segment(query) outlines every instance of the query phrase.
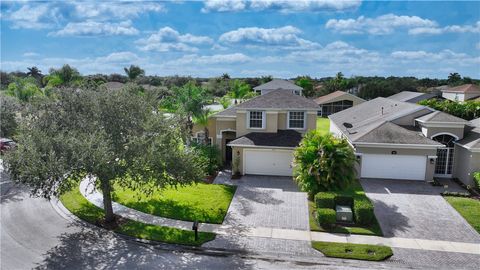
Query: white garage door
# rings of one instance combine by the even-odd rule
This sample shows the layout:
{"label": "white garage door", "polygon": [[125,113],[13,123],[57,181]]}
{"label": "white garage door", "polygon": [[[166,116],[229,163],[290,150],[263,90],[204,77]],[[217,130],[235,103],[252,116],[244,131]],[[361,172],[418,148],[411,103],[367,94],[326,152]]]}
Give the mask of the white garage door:
{"label": "white garage door", "polygon": [[262,149],[244,149],[245,171],[246,174],[267,175],[292,176],[292,170],[293,152],[292,150]]}
{"label": "white garage door", "polygon": [[397,179],[420,180],[425,180],[426,164],[426,156],[410,155],[387,155],[367,154],[363,154],[361,158],[362,159],[361,176],[363,178],[376,178]]}

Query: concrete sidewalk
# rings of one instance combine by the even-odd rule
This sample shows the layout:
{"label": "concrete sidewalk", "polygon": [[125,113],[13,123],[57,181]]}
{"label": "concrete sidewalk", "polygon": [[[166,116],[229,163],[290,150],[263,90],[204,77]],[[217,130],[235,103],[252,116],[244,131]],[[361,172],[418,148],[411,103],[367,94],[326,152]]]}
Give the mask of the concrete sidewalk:
{"label": "concrete sidewalk", "polygon": [[[376,236],[358,235],[336,234],[321,232],[316,232],[301,230],[294,230],[273,228],[233,226],[201,223],[199,231],[212,232],[217,234],[231,236],[235,235],[240,237],[256,237],[305,241],[318,241],[348,243],[366,244],[383,245],[392,247],[422,250],[453,252],[480,255],[480,244],[476,243],[470,243],[409,238],[389,237],[390,238]],[[187,230],[191,230],[193,224],[192,222],[169,219],[148,214],[132,209],[117,203],[113,201],[113,207],[115,214],[140,222],[162,226],[172,227]],[[94,186],[89,184],[89,179],[84,179],[80,185],[80,192],[86,199],[98,207],[103,208],[103,199],[102,194],[97,191]]]}

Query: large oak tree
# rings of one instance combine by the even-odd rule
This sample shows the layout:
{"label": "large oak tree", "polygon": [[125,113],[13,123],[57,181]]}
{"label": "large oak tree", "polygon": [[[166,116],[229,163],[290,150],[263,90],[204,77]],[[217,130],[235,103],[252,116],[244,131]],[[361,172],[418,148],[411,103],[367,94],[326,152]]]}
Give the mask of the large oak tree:
{"label": "large oak tree", "polygon": [[195,153],[183,144],[176,119],[166,118],[156,110],[156,104],[151,103],[141,95],[127,90],[103,91],[63,89],[55,95],[55,99],[45,99],[32,103],[20,126],[18,134],[18,148],[5,156],[6,166],[14,181],[31,186],[33,194],[49,198],[60,194],[77,186],[79,181],[88,176],[91,182],[102,190],[106,222],[114,221],[111,193],[114,181],[121,186],[144,189],[146,193],[151,189],[171,185],[187,184],[200,179],[204,170]]}

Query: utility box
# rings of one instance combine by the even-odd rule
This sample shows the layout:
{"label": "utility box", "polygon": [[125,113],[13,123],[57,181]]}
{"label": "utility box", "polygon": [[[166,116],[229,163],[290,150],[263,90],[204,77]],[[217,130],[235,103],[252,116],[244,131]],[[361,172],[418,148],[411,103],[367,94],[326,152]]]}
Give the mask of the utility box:
{"label": "utility box", "polygon": [[347,206],[337,205],[336,208],[336,220],[339,222],[349,222],[349,223],[353,222],[353,216],[351,207]]}

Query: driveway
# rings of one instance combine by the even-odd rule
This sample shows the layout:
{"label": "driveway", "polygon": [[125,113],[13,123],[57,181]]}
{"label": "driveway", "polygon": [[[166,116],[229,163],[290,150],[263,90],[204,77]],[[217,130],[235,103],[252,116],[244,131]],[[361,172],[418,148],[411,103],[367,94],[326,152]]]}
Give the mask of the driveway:
{"label": "driveway", "polygon": [[248,175],[236,180],[226,180],[224,183],[237,185],[237,189],[226,216],[223,224],[241,227],[256,227],[275,228],[299,230],[309,230],[307,194],[300,191],[293,181],[291,177],[269,176],[258,176]]}
{"label": "driveway", "polygon": [[[463,242],[480,243],[480,236],[440,194],[444,188],[442,187],[433,187],[429,183],[418,181],[371,179],[362,179],[361,183],[367,195],[374,204],[376,216],[386,237],[423,238],[421,239],[452,241]],[[452,182],[449,189],[458,189],[459,187]]]}

